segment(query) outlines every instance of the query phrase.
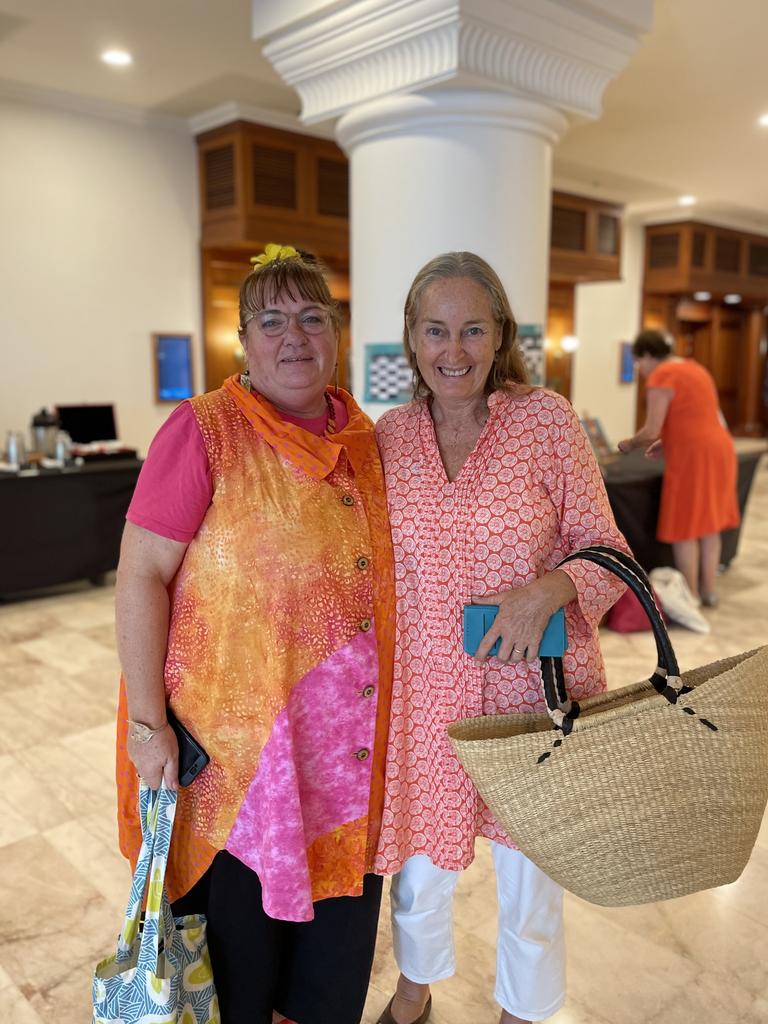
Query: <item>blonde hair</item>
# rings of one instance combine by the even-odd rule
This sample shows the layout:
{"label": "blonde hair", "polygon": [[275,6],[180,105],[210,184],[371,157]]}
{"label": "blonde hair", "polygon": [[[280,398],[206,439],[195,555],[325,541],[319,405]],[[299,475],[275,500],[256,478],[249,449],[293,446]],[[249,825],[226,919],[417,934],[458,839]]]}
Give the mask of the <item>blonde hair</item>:
{"label": "blonde hair", "polygon": [[264,263],[257,263],[245,279],[239,292],[239,321],[238,332],[241,336],[245,331],[247,323],[257,313],[271,305],[283,292],[295,301],[301,299],[314,303],[327,309],[337,337],[341,326],[341,315],[339,304],[332,298],[326,276],[327,268],[315,255],[302,250],[296,250],[296,255],[276,258]]}
{"label": "blonde hair", "polygon": [[430,397],[431,393],[419,370],[415,353],[411,348],[409,340],[418,320],[419,308],[425,292],[436,281],[455,278],[466,278],[481,286],[487,292],[493,318],[501,333],[501,342],[486,383],[486,394],[501,389],[510,391],[515,384],[527,385],[527,373],[522,353],[517,342],[517,325],[504,288],[497,274],[485,260],[471,252],[457,251],[438,255],[421,268],[414,278],[407,297],[404,310],[404,347],[413,375],[414,398]]}

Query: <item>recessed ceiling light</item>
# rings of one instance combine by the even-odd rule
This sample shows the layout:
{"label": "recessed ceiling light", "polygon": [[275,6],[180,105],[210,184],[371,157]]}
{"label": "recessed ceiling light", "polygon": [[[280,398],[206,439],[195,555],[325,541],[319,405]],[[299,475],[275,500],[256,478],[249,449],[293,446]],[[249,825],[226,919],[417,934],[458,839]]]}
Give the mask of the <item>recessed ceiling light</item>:
{"label": "recessed ceiling light", "polygon": [[691,195],[684,195],[679,197],[678,204],[682,206],[691,206],[696,204],[697,200],[695,196]]}
{"label": "recessed ceiling light", "polygon": [[742,295],[735,293],[730,293],[725,295],[723,301],[727,304],[739,304],[742,300]]}
{"label": "recessed ceiling light", "polygon": [[693,295],[694,300],[703,302],[708,301],[712,298],[710,291],[696,291]]}
{"label": "recessed ceiling light", "polygon": [[127,66],[133,63],[133,59],[130,53],[123,50],[114,49],[105,51],[101,55],[101,60],[109,65],[122,67]]}
{"label": "recessed ceiling light", "polygon": [[758,124],[763,127],[768,127],[768,113],[761,115],[758,119]]}

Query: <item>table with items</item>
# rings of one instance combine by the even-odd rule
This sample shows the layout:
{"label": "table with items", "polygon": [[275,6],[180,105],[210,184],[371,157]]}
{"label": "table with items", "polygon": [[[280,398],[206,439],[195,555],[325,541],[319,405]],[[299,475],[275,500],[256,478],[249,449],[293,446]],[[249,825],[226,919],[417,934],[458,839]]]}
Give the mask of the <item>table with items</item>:
{"label": "table with items", "polygon": [[136,458],[116,458],[51,470],[40,469],[0,474],[0,595],[5,596],[82,579],[98,580],[117,567],[120,543],[125,517],[142,463]]}

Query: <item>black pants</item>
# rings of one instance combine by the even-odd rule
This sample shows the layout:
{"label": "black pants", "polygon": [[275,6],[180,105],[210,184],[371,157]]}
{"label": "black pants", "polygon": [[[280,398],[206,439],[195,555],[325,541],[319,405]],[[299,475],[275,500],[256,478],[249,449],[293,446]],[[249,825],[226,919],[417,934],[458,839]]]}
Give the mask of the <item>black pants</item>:
{"label": "black pants", "polygon": [[218,852],[209,870],[189,893],[173,904],[174,915],[205,912],[208,919],[208,942],[223,1024],[271,1024],[273,1008],[299,1024],[359,1024],[363,1012],[374,953],[382,885],[381,877],[366,875],[362,896],[327,899],[314,903],[315,920],[308,922],[289,922],[272,919],[263,910],[260,880],[256,874],[227,852]]}

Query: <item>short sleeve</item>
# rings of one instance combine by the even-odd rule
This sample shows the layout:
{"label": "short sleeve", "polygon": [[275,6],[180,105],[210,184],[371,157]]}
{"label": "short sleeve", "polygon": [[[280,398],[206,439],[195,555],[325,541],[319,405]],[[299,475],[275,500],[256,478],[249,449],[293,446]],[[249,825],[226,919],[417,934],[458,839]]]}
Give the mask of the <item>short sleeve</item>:
{"label": "short sleeve", "polygon": [[212,488],[209,461],[199,426],[189,403],[184,401],[171,415],[155,436],[141,471],[126,517],[129,522],[166,538],[184,543],[190,542],[198,531],[212,499]]}
{"label": "short sleeve", "polygon": [[667,388],[673,390],[674,386],[675,366],[668,363],[662,363],[653,370],[646,380],[646,388]]}

